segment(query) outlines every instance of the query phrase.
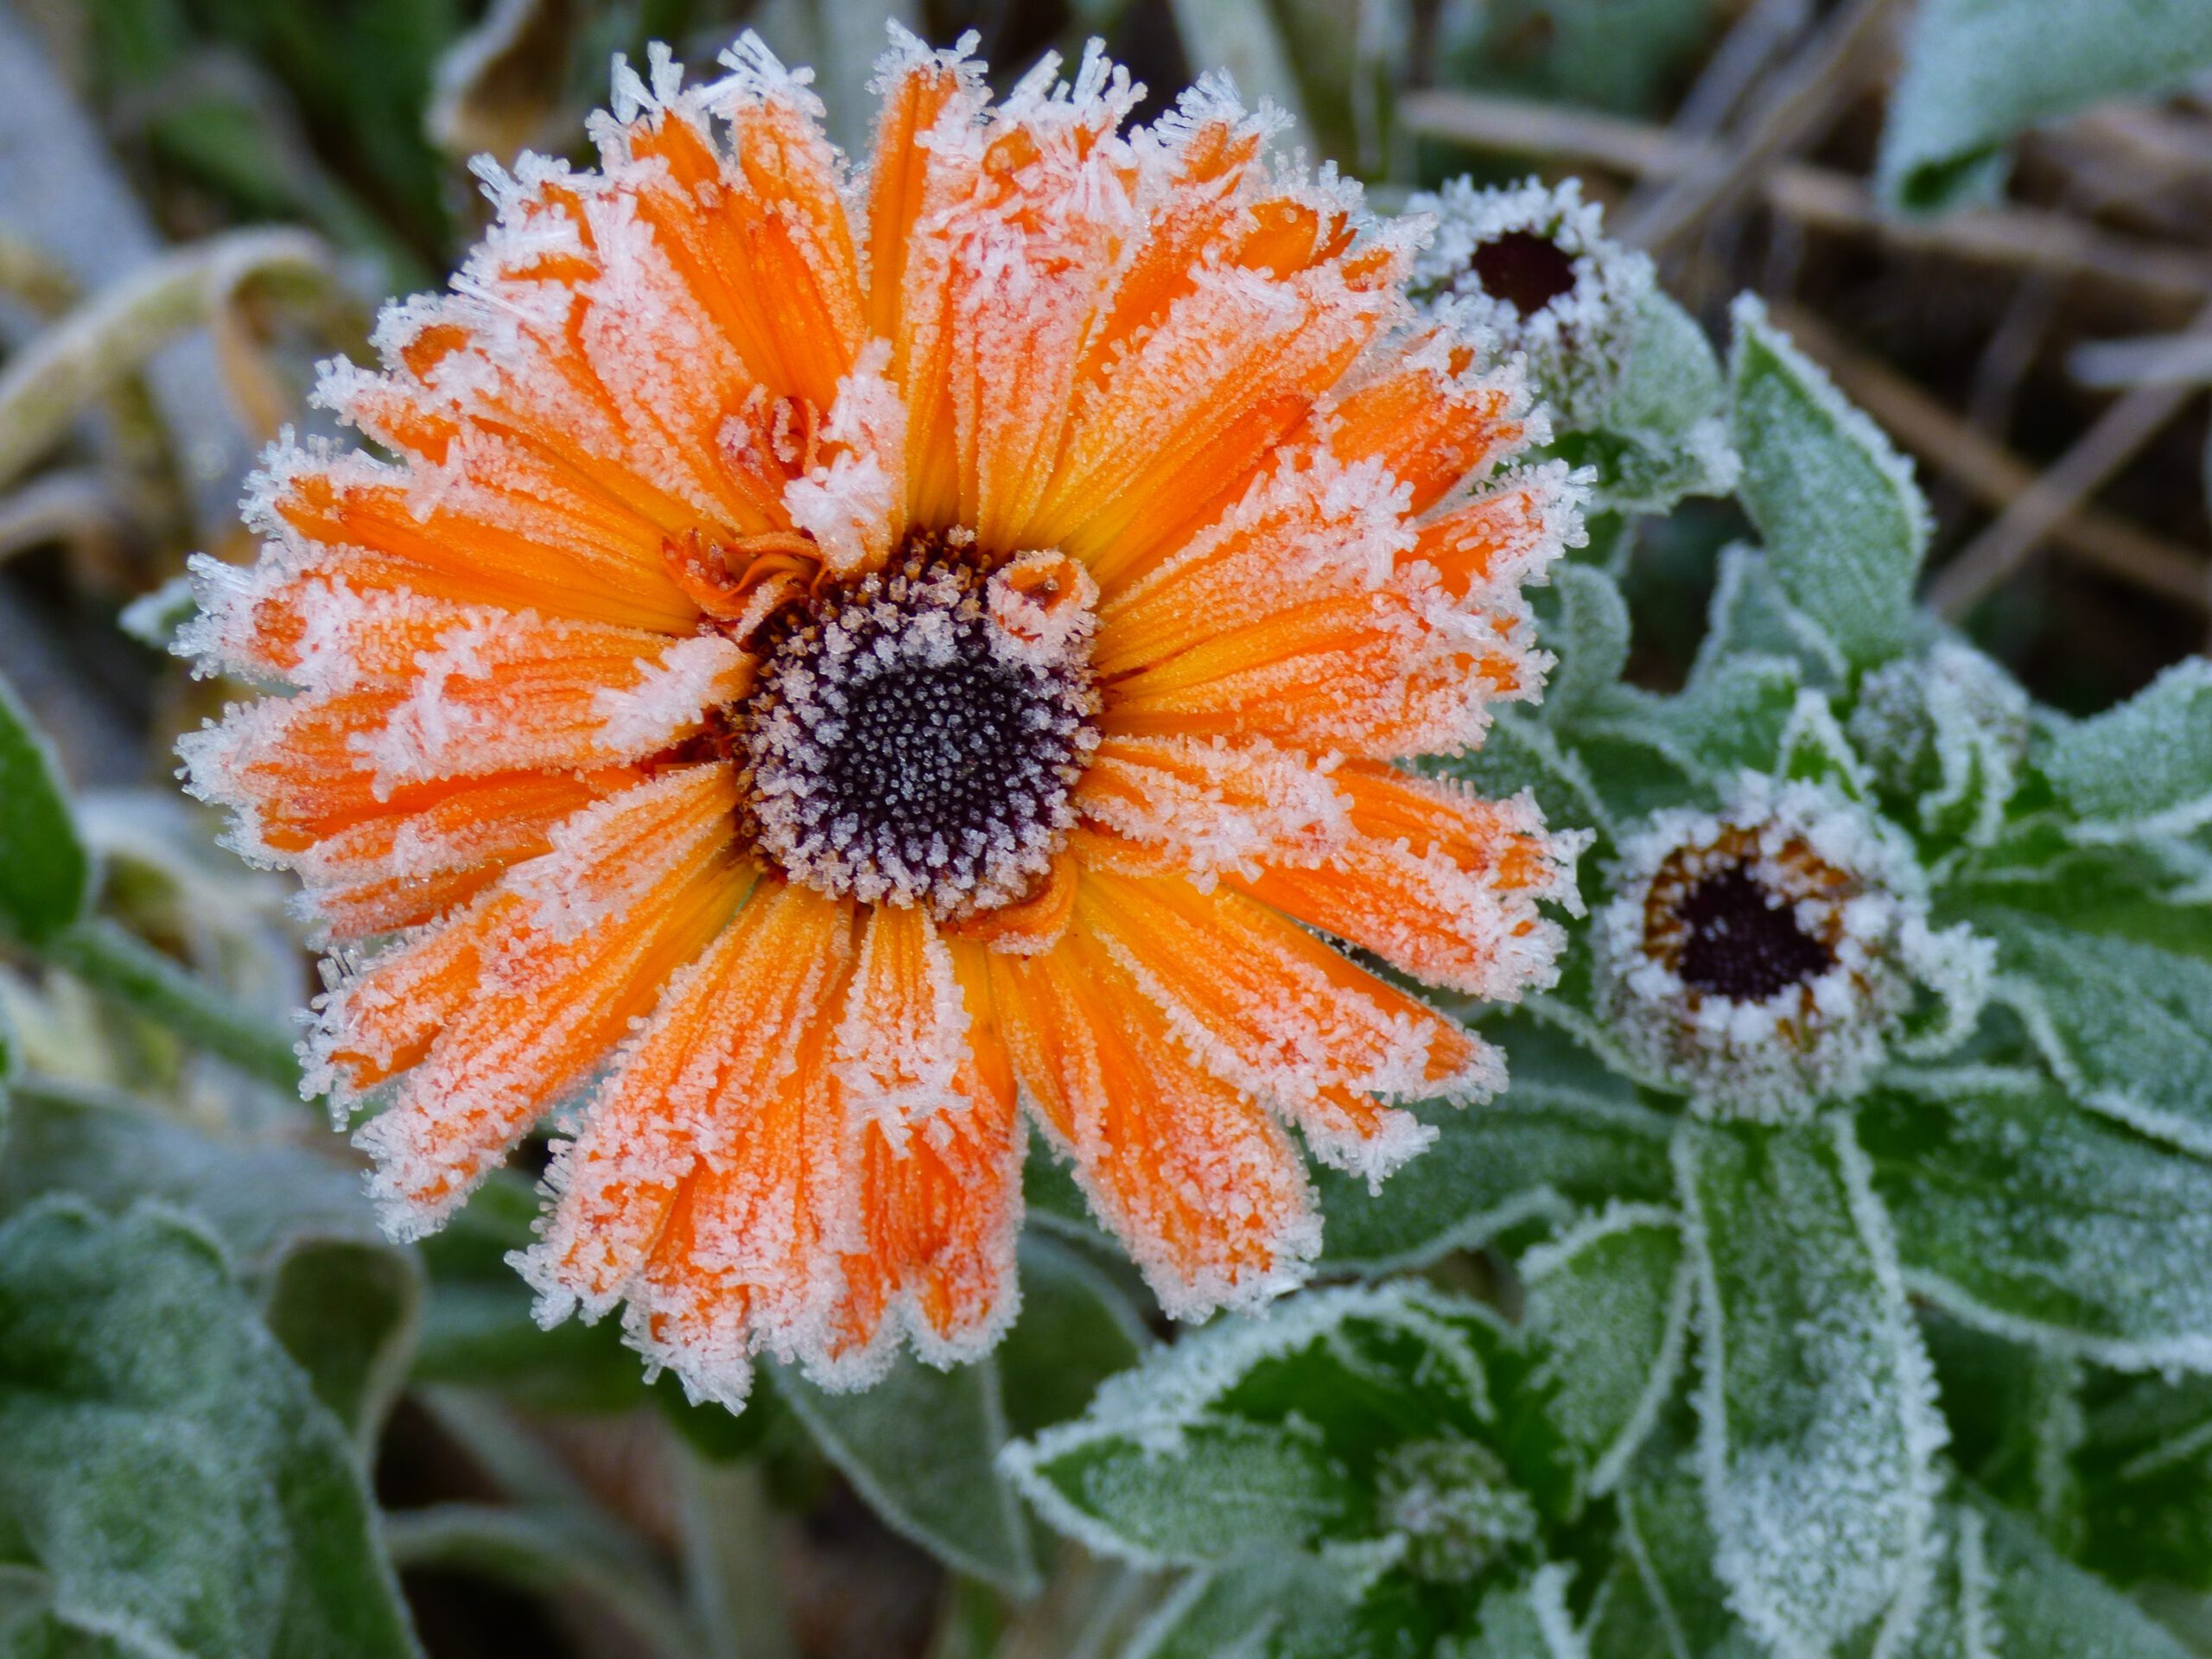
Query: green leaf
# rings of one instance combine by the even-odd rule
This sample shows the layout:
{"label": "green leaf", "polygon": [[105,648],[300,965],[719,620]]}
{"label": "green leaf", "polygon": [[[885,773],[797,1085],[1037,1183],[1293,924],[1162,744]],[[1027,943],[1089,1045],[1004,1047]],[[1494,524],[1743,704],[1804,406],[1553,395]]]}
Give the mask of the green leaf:
{"label": "green leaf", "polygon": [[1567,1567],[1554,1564],[1541,1568],[1523,1583],[1493,1590],[1484,1598],[1478,1612],[1478,1636],[1455,1649],[1460,1659],[1589,1659],[1589,1654],[1567,1609],[1565,1592],[1572,1572]]}
{"label": "green leaf", "polygon": [[2150,98],[2180,86],[2199,67],[2212,61],[2212,12],[2196,0],[1928,0],[1916,17],[1883,137],[1878,175],[1888,200],[1908,209],[1931,212],[1995,197],[2005,174],[2003,148],[2019,131],[2115,97]]}
{"label": "green leaf", "polygon": [[423,1300],[423,1274],[414,1252],[389,1245],[378,1230],[354,1168],[297,1147],[223,1141],[118,1101],[45,1086],[21,1089],[0,1162],[0,1216],[24,1209],[47,1193],[68,1192],[101,1210],[118,1214],[143,1198],[156,1198],[188,1212],[221,1238],[245,1283],[258,1296],[268,1326],[312,1380],[318,1396],[371,1448],[405,1374]]}
{"label": "green leaf", "polygon": [[1766,557],[1755,549],[1737,543],[1721,550],[1715,588],[1708,607],[1707,628],[1689,677],[1694,683],[1713,676],[1733,658],[1748,655],[1770,657],[1796,663],[1803,684],[1830,690],[1848,678],[1848,666],[1839,647],[1824,629],[1790,603]]}
{"label": "green leaf", "polygon": [[210,1239],[177,1218],[147,1208],[108,1220],[65,1200],[48,1200],[0,1225],[0,1536],[13,1535],[52,1581],[52,1605],[39,1623],[50,1647],[15,1640],[29,1651],[73,1651],[69,1633],[104,1632],[123,1650],[218,1659],[368,1659],[416,1652],[391,1573],[377,1551],[375,1516],[344,1427],[315,1400],[309,1381],[270,1338]]}
{"label": "green leaf", "polygon": [[[1487,1310],[1437,1292],[1402,1285],[1318,1290],[1277,1306],[1264,1317],[1213,1324],[1108,1382],[1083,1418],[1009,1446],[1003,1460],[1024,1495],[1052,1525],[1096,1552],[1149,1564],[1222,1561],[1259,1542],[1288,1548],[1376,1538],[1381,1525],[1374,1485],[1385,1459],[1409,1442],[1485,1440],[1497,1427],[1490,1371],[1506,1361],[1504,1330]],[[1541,1460],[1549,1448],[1505,1446],[1508,1459]]]}
{"label": "green leaf", "polygon": [[[2018,1516],[1979,1498],[1968,1512],[1980,1518],[1983,1534],[1981,1549],[1987,1580],[1987,1615],[1992,1637],[1987,1649],[2008,1659],[2187,1659],[2187,1650],[2125,1595],[2057,1554]],[[1979,1659],[1969,1651],[1960,1659]]]}
{"label": "green leaf", "polygon": [[1555,598],[1540,626],[1540,639],[1560,659],[1547,684],[1541,712],[1554,722],[1568,718],[1599,690],[1618,681],[1628,658],[1630,624],[1627,607],[1616,582],[1603,572],[1583,563],[1563,563],[1554,570],[1550,592]]}
{"label": "green leaf", "polygon": [[1454,1249],[1474,1248],[1531,1218],[1564,1218],[1577,1204],[1601,1204],[1611,1198],[1662,1200],[1673,1193],[1666,1150],[1670,1122],[1639,1104],[1633,1088],[1563,1035],[1522,1013],[1484,1024],[1484,1035],[1504,1051],[1509,1068],[1508,1090],[1491,1103],[1464,1107],[1425,1103],[1413,1109],[1439,1132],[1437,1141],[1372,1193],[1361,1179],[1323,1167],[1313,1172],[1325,1218],[1323,1265],[1331,1271],[1381,1274],[1426,1264]]}
{"label": "green leaf", "polygon": [[[532,1315],[532,1292],[506,1260],[511,1252],[529,1247],[541,1205],[531,1182],[509,1171],[495,1171],[445,1227],[417,1246],[429,1273],[429,1287],[412,1376],[416,1381],[489,1388],[516,1402],[546,1410],[594,1412],[625,1411],[644,1402],[648,1390],[639,1356],[624,1344],[616,1322],[588,1325],[574,1319],[546,1330]],[[700,1408],[707,1416],[727,1418],[721,1408]]]}
{"label": "green leaf", "polygon": [[[1998,969],[1991,996],[2015,1008],[2059,1077],[2083,1104],[2202,1155],[2212,1151],[2212,960],[2118,932],[2089,930],[2127,922],[2125,914],[2106,918],[2088,911],[2065,922],[2029,910],[1981,905],[1972,912],[1974,927],[1998,946]],[[2065,906],[2077,896],[2055,886],[2038,896],[2017,888],[2014,895]],[[2172,915],[2173,922],[2206,916],[2206,906],[2190,906]]]}
{"label": "green leaf", "polygon": [[2036,1073],[1964,1071],[1923,1075],[1881,1091],[1862,1109],[1860,1134],[1894,1224],[1909,1282],[1961,1317],[2003,1332],[2127,1367],[2177,1366],[2212,1370],[2212,1280],[2202,1265],[2212,1256],[2212,1166],[2085,1111]]}
{"label": "green leaf", "polygon": [[92,865],[67,803],[67,791],[52,751],[6,681],[0,678],[0,931],[35,947],[81,917],[91,899]]}
{"label": "green leaf", "polygon": [[1525,1327],[1544,1357],[1536,1371],[1537,1384],[1548,1389],[1548,1412],[1588,1472],[1588,1491],[1599,1495],[1611,1489],[1649,1432],[1679,1377],[1686,1344],[1692,1291],[1676,1215],[1656,1206],[1618,1205],[1523,1256],[1519,1267],[1526,1300]]}
{"label": "green leaf", "polygon": [[1607,687],[1575,725],[1573,738],[1578,755],[1621,822],[1688,801],[1713,799],[1743,768],[1768,772],[1775,766],[1802,689],[1797,664],[1781,658],[1745,655],[1727,659],[1674,696],[1662,697],[1628,684]]}
{"label": "green leaf", "polygon": [[2164,1582],[2201,1592],[2212,1589],[2212,1377],[2153,1376],[2126,1379],[2090,1413],[2073,1467],[2080,1472],[2084,1516],[2080,1555],[2086,1565],[2124,1585]]}
{"label": "green leaf", "polygon": [[1929,1306],[1921,1308],[1921,1326],[1936,1374],[1938,1392],[1952,1435],[1947,1455],[1969,1479],[1996,1498],[2032,1516],[2046,1535],[2070,1544],[2082,1533],[2082,1493],[2076,1458],[2086,1432],[2083,1402],[2084,1363],[2078,1357],[2001,1337]]}
{"label": "green leaf", "polygon": [[1141,1317],[1110,1275],[1081,1250],[1034,1230],[1020,1240],[1020,1313],[997,1351],[1009,1427],[1024,1436],[1079,1414],[1105,1378],[1137,1363],[1154,1343]]}
{"label": "green leaf", "polygon": [[[1618,1501],[1623,1550],[1634,1567],[1640,1599],[1631,1592],[1613,1616],[1622,1627],[1612,1639],[1655,1624],[1663,1638],[1662,1645],[1615,1649],[1610,1659],[1715,1659],[1723,1655],[1751,1659],[1766,1651],[1734,1618],[1713,1565],[1716,1548],[1693,1458],[1653,1448],[1639,1459],[1620,1488]],[[1606,1647],[1593,1632],[1592,1644],[1595,1659],[1609,1659]]]}
{"label": "green leaf", "polygon": [[1933,1408],[1929,1363],[1909,1313],[1891,1244],[1846,1121],[1773,1128],[1685,1123],[1676,1150],[1692,1259],[1699,1276],[1702,1344],[1701,1454],[1719,1571],[1745,1620],[1784,1650],[1821,1651],[1864,1630],[1888,1612],[1921,1561],[1932,1505],[1931,1458],[1943,1434]]}
{"label": "green leaf", "polygon": [[2049,741],[2039,757],[2041,766],[2066,804],[2083,821],[2080,833],[2098,839],[2183,834],[2212,821],[2212,661],[2193,658],[2169,668],[2136,696],[2104,714],[2065,727]]}
{"label": "green leaf", "polygon": [[1872,793],[1872,779],[1833,713],[1827,696],[1817,691],[1799,691],[1780,741],[1776,775],[1784,779],[1826,784],[1850,800],[1865,802]]}
{"label": "green leaf", "polygon": [[903,1355],[883,1380],[861,1391],[832,1394],[787,1369],[775,1371],[777,1389],[825,1454],[885,1522],[956,1569],[1020,1597],[1033,1593],[1039,1583],[1028,1533],[1013,1491],[997,1465],[1007,1435],[998,1368],[992,1357],[944,1371]]}
{"label": "green leaf", "polygon": [[1906,650],[1915,634],[1914,588],[1929,537],[1928,513],[1908,464],[1870,420],[1846,401],[1826,375],[1769,322],[1757,298],[1745,295],[1736,304],[1731,372],[1731,430],[1744,467],[1738,492],[1765,543],[1775,575],[1789,600],[1830,637],[1855,667],[1875,665]]}
{"label": "green leaf", "polygon": [[1740,469],[1728,440],[1720,368],[1701,327],[1671,298],[1654,287],[1645,294],[1618,379],[1592,431],[1566,435],[1558,451],[1575,464],[1592,464],[1598,471],[1594,498],[1605,509],[1624,513],[1664,513],[1687,495],[1726,495],[1733,486]]}
{"label": "green leaf", "polygon": [[1264,1551],[1217,1567],[1196,1569],[1177,1585],[1122,1650],[1119,1659],[1224,1659],[1224,1656],[1257,1656],[1269,1652],[1270,1641],[1298,1629],[1332,1624],[1357,1602],[1363,1586],[1339,1564],[1325,1558],[1286,1550]]}

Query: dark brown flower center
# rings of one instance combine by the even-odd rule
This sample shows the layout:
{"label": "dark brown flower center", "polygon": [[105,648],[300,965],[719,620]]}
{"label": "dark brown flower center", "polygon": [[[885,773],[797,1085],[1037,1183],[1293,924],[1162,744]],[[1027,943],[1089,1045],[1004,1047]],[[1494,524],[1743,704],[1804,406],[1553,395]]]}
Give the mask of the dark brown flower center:
{"label": "dark brown flower center", "polygon": [[1022,601],[969,543],[916,536],[884,570],[824,588],[772,626],[759,681],[736,720],[748,812],[758,846],[798,881],[866,901],[925,905],[941,918],[963,916],[1019,899],[1043,874],[1073,822],[1068,797],[1095,742],[1087,632],[1045,644],[1018,631]]}
{"label": "dark brown flower center", "polygon": [[1833,950],[1802,926],[1793,904],[1768,890],[1743,865],[1731,865],[1700,880],[1680,901],[1678,914],[1685,930],[1675,969],[1684,983],[1698,990],[1738,1001],[1760,1002],[1789,985],[1809,982],[1834,964]]}
{"label": "dark brown flower center", "polygon": [[1512,305],[1523,317],[1531,316],[1575,287],[1576,275],[1573,258],[1548,238],[1525,229],[1507,232],[1476,247],[1469,264],[1485,293]]}

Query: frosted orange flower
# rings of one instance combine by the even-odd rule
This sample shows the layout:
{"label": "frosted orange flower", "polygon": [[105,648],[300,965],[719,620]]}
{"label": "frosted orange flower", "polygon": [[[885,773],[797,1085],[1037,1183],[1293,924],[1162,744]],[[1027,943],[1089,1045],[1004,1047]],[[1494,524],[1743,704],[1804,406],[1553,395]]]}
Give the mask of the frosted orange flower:
{"label": "frosted orange flower", "polygon": [[1554,556],[1574,515],[1563,474],[1503,467],[1530,435],[1516,388],[1454,338],[1416,330],[1399,289],[1420,226],[1368,223],[1351,188],[1267,162],[1269,123],[1209,84],[1148,130],[1120,130],[1139,90],[1093,52],[1070,87],[1046,65],[994,107],[974,61],[901,39],[886,61],[874,163],[849,178],[806,86],[748,38],[701,87],[657,52],[649,87],[620,65],[596,175],[533,158],[486,175],[499,220],[445,294],[395,305],[379,325],[380,372],[332,365],[319,399],[397,457],[283,448],[250,509],[271,541],[251,572],[207,564],[192,648],[214,664],[290,685],[187,741],[194,786],[238,810],[244,851],[297,870],[335,950],[309,1052],[314,1087],[384,1107],[359,1133],[393,1232],[433,1230],[549,1110],[573,1103],[540,1241],[522,1262],[548,1319],[626,1304],[632,1341],[701,1395],[737,1402],[763,1349],[839,1384],[879,1375],[902,1332],[939,1363],[982,1352],[1014,1314],[1025,1109],[1176,1315],[1262,1300],[1296,1281],[1319,1236],[1293,1124],[1315,1156],[1380,1179],[1430,1133],[1391,1098],[1483,1096],[1503,1071],[1478,1039],[1323,943],[1325,934],[1459,994],[1508,998],[1548,973],[1558,941],[1537,902],[1570,889],[1531,804],[1485,803],[1389,764],[1476,741],[1490,701],[1535,696],[1540,674],[1517,586]]}

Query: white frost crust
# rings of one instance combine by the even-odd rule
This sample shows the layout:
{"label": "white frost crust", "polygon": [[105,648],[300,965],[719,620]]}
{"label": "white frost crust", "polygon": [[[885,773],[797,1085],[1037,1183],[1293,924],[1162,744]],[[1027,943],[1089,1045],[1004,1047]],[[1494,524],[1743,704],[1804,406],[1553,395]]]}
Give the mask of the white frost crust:
{"label": "white frost crust", "polygon": [[[1463,175],[1435,193],[1418,192],[1408,200],[1407,213],[1429,215],[1435,227],[1428,245],[1415,256],[1408,285],[1440,316],[1477,339],[1490,341],[1498,356],[1521,355],[1562,420],[1572,425],[1591,419],[1610,397],[1633,343],[1641,306],[1656,280],[1649,256],[1605,237],[1600,207],[1582,199],[1580,181],[1571,178],[1554,188],[1532,178],[1517,186],[1478,189]],[[1573,286],[1528,317],[1508,300],[1485,294],[1471,264],[1478,247],[1516,231],[1543,238],[1570,259]]]}
{"label": "white frost crust", "polygon": [[[1217,1323],[1170,1346],[1143,1367],[1107,1378],[1083,1417],[1051,1427],[1029,1440],[1011,1442],[1000,1455],[1000,1467],[1052,1526],[1098,1554],[1147,1567],[1174,1565],[1171,1558],[1144,1548],[1101,1525],[1071,1503],[1039,1471],[1044,1465],[1103,1438],[1124,1439],[1161,1456],[1175,1455],[1190,1425],[1207,1419],[1217,1400],[1259,1363],[1330,1341],[1332,1327],[1348,1317],[1396,1325],[1414,1334],[1455,1376],[1465,1395],[1491,1414],[1487,1371],[1481,1356],[1452,1322],[1431,1311],[1415,1284],[1338,1287],[1277,1304],[1247,1319]],[[1454,1309],[1454,1318],[1495,1321],[1486,1308]]]}
{"label": "white frost crust", "polygon": [[[1351,833],[1345,798],[1328,779],[1341,760],[1329,755],[1313,760],[1258,738],[1147,737],[1112,739],[1111,752],[1094,760],[1091,788],[1078,787],[1077,800],[1082,816],[1123,837],[1170,852],[1201,891],[1211,891],[1222,873],[1255,880],[1263,867],[1287,868],[1315,866],[1342,845]],[[1101,766],[1130,778],[1133,795],[1105,791],[1096,774]]]}
{"label": "white frost crust", "polygon": [[[1804,1117],[1821,1102],[1853,1096],[1896,1044],[1916,983],[1941,995],[1948,1016],[1939,1031],[1920,1039],[1935,1051],[1970,1027],[1988,990],[1991,949],[1961,928],[1938,933],[1929,926],[1926,880],[1899,832],[1827,786],[1744,773],[1719,813],[1678,808],[1659,812],[1624,838],[1606,881],[1614,896],[1597,912],[1592,930],[1599,993],[1613,1037],[1635,1067],[1686,1090],[1700,1112],[1774,1122]],[[1679,850],[1710,849],[1731,831],[1752,831],[1758,853],[1751,873],[1770,892],[1787,889],[1787,878],[1771,860],[1796,841],[1847,880],[1839,898],[1799,899],[1797,918],[1809,933],[1831,922],[1840,924],[1831,964],[1815,976],[1749,1001],[1699,991],[1646,950],[1647,905],[1656,874]]]}
{"label": "white frost crust", "polygon": [[867,344],[854,368],[839,380],[837,396],[820,435],[831,456],[786,486],[783,500],[795,528],[816,537],[827,568],[845,575],[881,564],[906,528],[907,409],[900,391],[889,378],[891,343],[876,338]]}
{"label": "white frost crust", "polygon": [[721,702],[747,663],[747,655],[730,637],[719,633],[706,633],[679,640],[664,648],[659,660],[642,662],[643,673],[635,684],[626,688],[603,688],[594,694],[594,710],[601,719],[597,741],[611,754],[643,755],[665,746],[674,734],[694,727],[707,710]]}

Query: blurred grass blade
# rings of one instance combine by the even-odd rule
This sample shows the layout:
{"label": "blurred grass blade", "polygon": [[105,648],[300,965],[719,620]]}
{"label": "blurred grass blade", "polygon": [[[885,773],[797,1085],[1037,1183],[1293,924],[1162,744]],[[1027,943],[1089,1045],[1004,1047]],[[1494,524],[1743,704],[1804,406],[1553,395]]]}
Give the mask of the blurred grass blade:
{"label": "blurred grass blade", "polygon": [[176,251],[96,294],[29,343],[0,372],[0,487],[11,482],[57,442],[79,411],[96,397],[138,370],[173,339],[213,319],[245,283],[265,281],[313,296],[335,292],[335,281],[324,243],[308,233],[291,230],[248,230],[227,233]]}

